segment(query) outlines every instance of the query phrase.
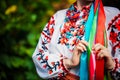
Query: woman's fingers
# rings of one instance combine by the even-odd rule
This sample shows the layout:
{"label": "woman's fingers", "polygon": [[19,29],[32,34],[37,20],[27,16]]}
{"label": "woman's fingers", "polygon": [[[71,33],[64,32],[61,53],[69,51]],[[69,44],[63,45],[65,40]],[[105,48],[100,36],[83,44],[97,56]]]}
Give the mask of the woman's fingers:
{"label": "woman's fingers", "polygon": [[105,58],[109,58],[111,56],[109,50],[105,47],[102,45],[98,43],[99,44],[95,44],[92,49],[93,49],[93,52],[96,53],[97,57],[97,59],[101,59],[105,57]]}
{"label": "woman's fingers", "polygon": [[77,48],[83,52],[86,51],[86,48],[84,44],[80,43],[79,43],[77,47]]}
{"label": "woman's fingers", "polygon": [[97,59],[101,59],[105,57],[105,52],[107,51],[103,50],[100,50],[97,55]]}
{"label": "woman's fingers", "polygon": [[92,49],[95,51],[99,51],[105,49],[105,47],[99,43],[95,45],[94,45]]}
{"label": "woman's fingers", "polygon": [[88,42],[87,42],[83,40],[80,41],[83,45],[88,46]]}
{"label": "woman's fingers", "polygon": [[86,47],[88,44],[86,41],[82,40],[77,44],[76,48],[80,51],[83,52],[87,50]]}

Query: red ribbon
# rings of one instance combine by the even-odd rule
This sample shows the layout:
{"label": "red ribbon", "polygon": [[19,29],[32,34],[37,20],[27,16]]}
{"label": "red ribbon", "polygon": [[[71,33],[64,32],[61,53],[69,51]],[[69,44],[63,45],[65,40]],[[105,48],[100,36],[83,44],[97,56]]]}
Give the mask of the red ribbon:
{"label": "red ribbon", "polygon": [[[104,9],[102,4],[102,0],[96,0],[95,3],[95,12],[98,6],[98,12],[99,10],[98,15],[98,20],[97,27],[98,25],[97,29],[95,41],[95,43],[99,43],[103,45],[105,45],[104,38],[105,24],[105,18]],[[104,80],[104,59],[100,60],[96,59],[96,73],[95,77],[96,75],[95,80]]]}

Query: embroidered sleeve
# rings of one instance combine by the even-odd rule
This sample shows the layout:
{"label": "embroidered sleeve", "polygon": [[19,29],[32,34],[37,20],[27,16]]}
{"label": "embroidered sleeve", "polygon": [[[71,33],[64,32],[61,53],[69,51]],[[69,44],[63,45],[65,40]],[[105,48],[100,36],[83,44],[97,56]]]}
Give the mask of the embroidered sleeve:
{"label": "embroidered sleeve", "polygon": [[54,31],[55,21],[55,16],[56,15],[52,16],[50,20],[45,27],[41,34],[38,44],[34,53],[32,57],[36,67],[37,72],[39,76],[45,79],[57,77],[57,78],[65,75],[67,71],[64,66],[63,64],[63,60],[62,57],[57,55],[58,54],[52,53],[50,53],[52,52],[48,49],[53,46],[50,45],[50,42]]}
{"label": "embroidered sleeve", "polygon": [[110,42],[110,44],[112,47],[112,55],[114,60],[116,64],[115,63],[115,67],[111,72],[112,78],[115,80],[120,80],[120,14],[118,14],[118,15],[113,18],[115,19],[112,19],[111,23],[109,25],[108,30],[110,30],[109,38]]}

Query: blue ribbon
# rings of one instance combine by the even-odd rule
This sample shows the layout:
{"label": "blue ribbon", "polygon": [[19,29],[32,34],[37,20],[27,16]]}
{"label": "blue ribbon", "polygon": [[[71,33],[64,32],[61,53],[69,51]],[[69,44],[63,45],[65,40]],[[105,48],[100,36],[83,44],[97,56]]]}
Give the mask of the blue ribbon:
{"label": "blue ribbon", "polygon": [[[80,75],[80,80],[88,80],[89,78],[88,64],[87,51],[86,51],[81,54],[80,63],[80,74],[79,77]],[[87,41],[88,43],[89,39],[90,33],[93,21],[94,15],[94,7],[92,3],[90,10],[90,12],[88,18],[88,19],[85,24],[85,41]]]}

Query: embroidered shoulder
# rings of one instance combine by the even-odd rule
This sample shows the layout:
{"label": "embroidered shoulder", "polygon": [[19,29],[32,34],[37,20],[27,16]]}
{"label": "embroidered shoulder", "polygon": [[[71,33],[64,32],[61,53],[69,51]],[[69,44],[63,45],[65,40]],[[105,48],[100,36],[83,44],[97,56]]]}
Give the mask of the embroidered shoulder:
{"label": "embroidered shoulder", "polygon": [[[108,25],[108,29],[106,30],[109,30],[112,25],[113,25],[116,20],[117,23],[117,20],[120,20],[120,13],[114,17]],[[120,25],[120,21],[118,21],[119,23]]]}
{"label": "embroidered shoulder", "polygon": [[108,29],[108,24],[110,23],[113,18],[114,20],[114,17],[118,15],[119,13],[120,15],[120,13],[119,9],[118,9],[114,7],[110,7],[106,6],[108,7],[105,6],[104,8],[106,19],[106,26]]}

